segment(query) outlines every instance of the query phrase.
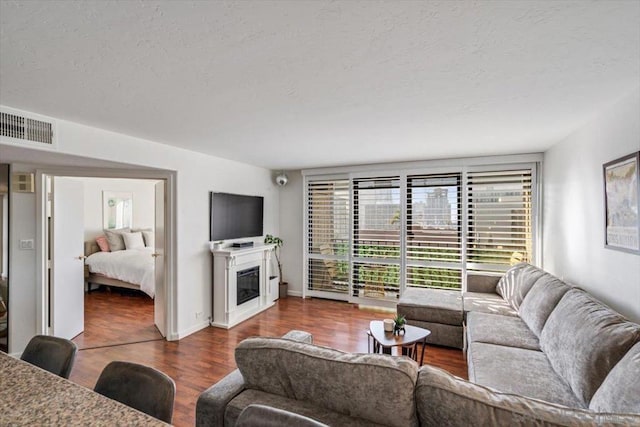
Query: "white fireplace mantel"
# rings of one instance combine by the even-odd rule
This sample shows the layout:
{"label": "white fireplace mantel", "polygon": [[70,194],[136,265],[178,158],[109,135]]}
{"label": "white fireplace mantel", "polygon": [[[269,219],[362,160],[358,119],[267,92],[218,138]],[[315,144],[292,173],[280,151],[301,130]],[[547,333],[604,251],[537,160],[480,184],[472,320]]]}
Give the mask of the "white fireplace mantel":
{"label": "white fireplace mantel", "polygon": [[[251,247],[241,248],[226,247],[219,249],[211,249],[213,257],[213,282],[212,286],[213,306],[212,326],[228,329],[273,306],[278,296],[278,287],[269,280],[271,273],[271,254],[276,245],[270,244],[259,244]],[[258,266],[260,268],[259,279],[259,296],[238,306],[237,303],[237,272]]]}

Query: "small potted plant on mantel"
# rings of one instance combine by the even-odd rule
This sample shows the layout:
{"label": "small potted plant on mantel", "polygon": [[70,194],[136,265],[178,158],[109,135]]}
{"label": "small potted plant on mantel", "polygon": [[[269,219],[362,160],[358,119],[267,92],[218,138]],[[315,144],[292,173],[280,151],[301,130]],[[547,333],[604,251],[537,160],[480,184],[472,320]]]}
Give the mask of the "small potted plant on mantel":
{"label": "small potted plant on mantel", "polygon": [[274,250],[275,258],[277,263],[279,275],[279,298],[286,298],[288,290],[288,282],[283,281],[282,266],[280,259],[280,249],[283,244],[283,240],[279,237],[268,234],[265,236],[264,243],[267,244],[274,244],[275,246]]}

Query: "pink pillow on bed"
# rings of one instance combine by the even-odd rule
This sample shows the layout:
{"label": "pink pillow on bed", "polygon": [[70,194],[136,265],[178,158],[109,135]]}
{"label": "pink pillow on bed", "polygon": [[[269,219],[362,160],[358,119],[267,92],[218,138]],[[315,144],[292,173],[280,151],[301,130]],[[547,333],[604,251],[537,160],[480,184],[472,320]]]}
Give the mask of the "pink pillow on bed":
{"label": "pink pillow on bed", "polygon": [[102,252],[109,252],[110,248],[107,240],[105,236],[100,236],[96,238],[96,242],[98,246]]}

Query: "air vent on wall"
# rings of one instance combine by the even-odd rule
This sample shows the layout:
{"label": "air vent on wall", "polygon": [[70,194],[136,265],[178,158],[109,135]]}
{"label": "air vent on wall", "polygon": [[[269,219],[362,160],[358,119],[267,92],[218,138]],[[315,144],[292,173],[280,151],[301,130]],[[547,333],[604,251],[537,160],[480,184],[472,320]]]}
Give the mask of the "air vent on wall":
{"label": "air vent on wall", "polygon": [[47,144],[53,144],[53,128],[52,123],[33,119],[11,113],[0,112],[0,135],[21,140],[25,140]]}

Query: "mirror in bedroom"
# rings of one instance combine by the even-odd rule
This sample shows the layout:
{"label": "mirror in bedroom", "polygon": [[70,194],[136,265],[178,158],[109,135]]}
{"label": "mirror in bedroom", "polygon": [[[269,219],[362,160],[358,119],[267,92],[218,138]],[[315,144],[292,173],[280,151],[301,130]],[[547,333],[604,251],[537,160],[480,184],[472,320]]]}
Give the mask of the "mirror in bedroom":
{"label": "mirror in bedroom", "polygon": [[104,229],[112,229],[131,228],[133,219],[133,193],[129,192],[125,192],[103,191],[103,225]]}

